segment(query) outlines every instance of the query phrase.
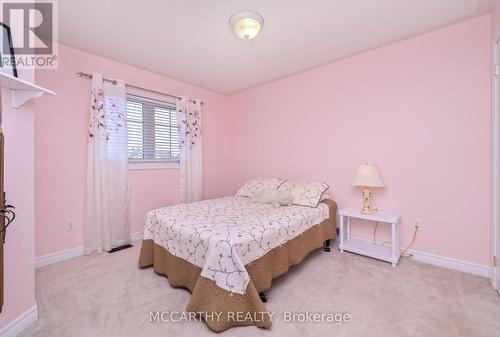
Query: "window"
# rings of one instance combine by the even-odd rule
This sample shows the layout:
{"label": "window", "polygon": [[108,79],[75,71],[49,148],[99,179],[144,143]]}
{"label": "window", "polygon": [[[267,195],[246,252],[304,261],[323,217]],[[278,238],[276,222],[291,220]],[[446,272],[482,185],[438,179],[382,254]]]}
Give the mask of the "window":
{"label": "window", "polygon": [[127,113],[128,151],[129,163],[133,164],[156,163],[178,163],[179,157],[179,132],[175,102],[164,96],[158,97],[158,95],[152,96],[143,93],[139,94],[132,92],[128,92],[126,105]]}

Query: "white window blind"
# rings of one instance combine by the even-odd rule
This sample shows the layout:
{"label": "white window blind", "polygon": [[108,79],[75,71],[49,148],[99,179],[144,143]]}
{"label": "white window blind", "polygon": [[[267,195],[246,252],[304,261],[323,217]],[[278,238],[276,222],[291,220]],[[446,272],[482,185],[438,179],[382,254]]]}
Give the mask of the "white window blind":
{"label": "white window blind", "polygon": [[179,159],[179,132],[175,102],[165,98],[155,96],[151,97],[141,94],[127,92],[127,122],[128,144],[128,157],[130,162],[165,162],[172,161],[177,162]]}

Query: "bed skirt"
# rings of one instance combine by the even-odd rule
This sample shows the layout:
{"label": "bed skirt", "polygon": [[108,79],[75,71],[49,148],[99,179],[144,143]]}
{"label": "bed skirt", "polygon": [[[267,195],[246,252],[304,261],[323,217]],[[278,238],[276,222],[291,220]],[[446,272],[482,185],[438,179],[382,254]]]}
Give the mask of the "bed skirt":
{"label": "bed skirt", "polygon": [[[325,240],[332,239],[336,237],[336,203],[331,200],[322,201],[329,206],[330,217],[321,223],[310,228],[302,234],[279,247],[274,248],[265,255],[245,266],[250,276],[250,281],[244,294],[230,293],[219,287],[212,281],[200,275],[202,269],[170,253],[166,249],[150,240],[143,240],[139,261],[139,267],[143,268],[153,266],[155,271],[167,277],[170,286],[187,288],[192,294],[186,310],[199,313],[213,331],[220,332],[236,326],[252,325],[269,329],[272,323],[265,307],[258,294],[270,288],[273,279],[287,272],[290,266],[298,264],[311,252],[322,247]],[[203,313],[213,313],[208,315]]]}

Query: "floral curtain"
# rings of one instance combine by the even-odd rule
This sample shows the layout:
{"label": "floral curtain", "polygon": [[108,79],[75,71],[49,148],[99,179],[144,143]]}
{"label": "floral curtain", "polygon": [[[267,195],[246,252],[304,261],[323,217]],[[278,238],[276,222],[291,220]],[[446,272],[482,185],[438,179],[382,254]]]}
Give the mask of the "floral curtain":
{"label": "floral curtain", "polygon": [[180,148],[181,146],[180,157],[180,188],[181,202],[190,202],[202,200],[202,147],[201,124],[201,102],[198,100],[191,100],[187,97],[181,97],[177,102],[177,109],[179,126]]}
{"label": "floral curtain", "polygon": [[130,242],[130,227],[128,203],[128,171],[126,109],[126,94],[124,81],[104,82],[101,74],[93,73],[90,100],[90,113],[87,160],[86,197],[86,213],[84,229],[84,243],[85,255],[94,252],[101,253]]}

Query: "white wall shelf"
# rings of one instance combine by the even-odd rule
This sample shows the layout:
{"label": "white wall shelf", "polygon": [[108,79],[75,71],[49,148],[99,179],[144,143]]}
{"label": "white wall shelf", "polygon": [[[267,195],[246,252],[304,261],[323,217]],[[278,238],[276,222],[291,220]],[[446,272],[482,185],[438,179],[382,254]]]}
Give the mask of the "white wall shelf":
{"label": "white wall shelf", "polygon": [[37,98],[45,94],[56,95],[53,91],[44,88],[29,82],[12,76],[4,73],[0,73],[0,86],[3,88],[7,88],[11,89],[11,106],[15,108],[20,108],[24,104],[29,101]]}

